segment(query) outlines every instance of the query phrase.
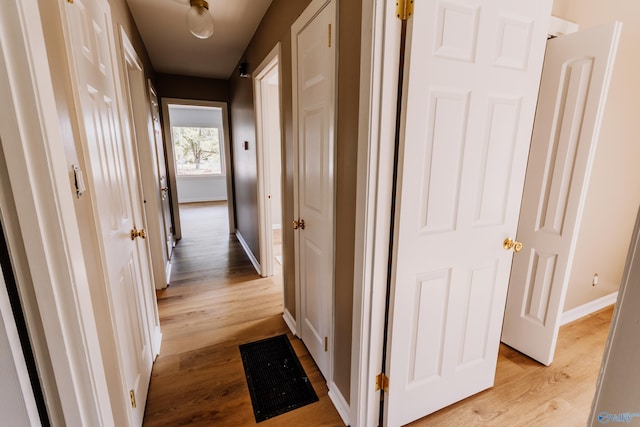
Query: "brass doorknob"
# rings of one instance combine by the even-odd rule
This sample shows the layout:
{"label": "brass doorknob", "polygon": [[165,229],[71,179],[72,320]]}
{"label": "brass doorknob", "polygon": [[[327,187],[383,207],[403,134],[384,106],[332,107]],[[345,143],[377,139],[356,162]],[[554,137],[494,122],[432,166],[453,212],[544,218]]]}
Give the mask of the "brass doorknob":
{"label": "brass doorknob", "polygon": [[295,230],[299,229],[299,228],[304,230],[305,228],[305,221],[302,219],[298,220],[294,220],[292,224],[292,228]]}
{"label": "brass doorknob", "polygon": [[523,249],[523,245],[521,242],[512,240],[511,238],[506,238],[503,242],[503,247],[505,250],[509,250],[513,249],[516,253],[521,251]]}
{"label": "brass doorknob", "polygon": [[147,238],[146,237],[146,231],[143,229],[137,230],[137,228],[135,227],[131,230],[130,234],[132,242],[135,238],[139,237],[143,239]]}

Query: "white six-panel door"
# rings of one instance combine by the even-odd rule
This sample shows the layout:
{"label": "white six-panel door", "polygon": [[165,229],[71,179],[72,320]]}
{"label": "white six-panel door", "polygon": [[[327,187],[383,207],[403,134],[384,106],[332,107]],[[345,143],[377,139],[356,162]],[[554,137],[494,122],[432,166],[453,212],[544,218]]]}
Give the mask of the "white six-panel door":
{"label": "white six-panel door", "polygon": [[[293,71],[296,88],[294,104],[296,118],[298,161],[297,172],[297,217],[306,224],[296,230],[297,275],[299,282],[299,334],[325,378],[329,380],[331,331],[333,311],[334,241],[334,176],[335,70],[335,21],[336,11],[335,0],[325,1],[314,1],[292,28],[292,43],[294,51]],[[307,16],[310,10],[317,10],[317,14]]]}
{"label": "white six-panel door", "polygon": [[407,423],[493,385],[512,254],[503,248],[504,239],[515,235],[550,12],[551,1],[505,0],[442,0],[415,3],[414,15],[409,21],[408,31],[398,198],[390,321],[390,338],[387,368],[390,383],[386,409],[387,426],[395,426]]}
{"label": "white six-panel door", "polygon": [[621,28],[620,22],[556,38],[548,41],[537,109],[518,231],[518,238],[524,245],[524,250],[515,257],[510,282],[502,336],[502,341],[546,365],[552,362],[582,214],[591,167],[596,148],[601,119]]}
{"label": "white six-panel door", "polygon": [[[116,403],[131,406],[130,419],[133,425],[141,425],[149,383],[152,363],[152,352],[146,306],[151,290],[151,283],[142,279],[149,274],[143,270],[146,266],[140,258],[140,249],[131,237],[131,229],[142,224],[135,217],[139,210],[135,205],[139,200],[132,148],[122,129],[118,105],[113,49],[112,23],[108,3],[104,0],[77,0],[64,4],[68,32],[75,90],[78,102],[78,111],[87,166],[88,187],[99,222],[101,251],[107,272],[108,296],[118,344],[120,366],[124,375],[123,394],[115,397],[126,400]],[[135,405],[128,401],[135,396]]]}

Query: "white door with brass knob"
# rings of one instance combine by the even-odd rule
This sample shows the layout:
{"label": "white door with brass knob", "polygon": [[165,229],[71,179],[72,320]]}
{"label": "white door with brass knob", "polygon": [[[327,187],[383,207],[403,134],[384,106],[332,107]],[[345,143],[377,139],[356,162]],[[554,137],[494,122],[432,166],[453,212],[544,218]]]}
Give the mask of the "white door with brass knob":
{"label": "white door with brass knob", "polygon": [[[517,224],[549,17],[552,1],[506,0],[457,0],[453,1],[417,1],[408,25],[407,68],[400,166],[397,232],[390,316],[390,341],[388,359],[389,394],[385,394],[388,427],[402,425],[492,386],[494,380],[503,314],[512,259],[523,255],[515,253]],[[503,247],[506,237],[511,240],[509,251]]]}
{"label": "white door with brass knob", "polygon": [[65,14],[65,32],[70,65],[75,70],[73,83],[82,144],[86,152],[88,192],[98,223],[98,244],[102,246],[105,288],[104,292],[109,301],[109,315],[112,321],[101,325],[101,330],[113,335],[115,349],[118,353],[118,360],[108,360],[109,365],[118,367],[109,372],[108,379],[110,390],[118,390],[118,394],[114,394],[112,403],[120,408],[117,412],[125,413],[127,420],[118,420],[118,425],[142,425],[154,354],[152,339],[159,343],[159,329],[152,332],[157,320],[157,307],[149,270],[146,248],[141,239],[145,231],[136,227],[141,224],[142,212],[132,143],[128,129],[121,118],[118,93],[120,89],[116,75],[115,48],[109,2],[105,0],[76,0],[60,4]]}
{"label": "white door with brass knob", "polygon": [[334,266],[334,161],[335,97],[335,31],[330,34],[332,44],[327,38],[327,28],[331,25],[335,30],[336,10],[335,0],[313,1],[292,27],[294,91],[294,124],[297,146],[295,212],[297,218],[294,223],[296,248],[297,303],[296,312],[297,331],[326,380],[331,380],[330,368],[332,333]]}
{"label": "white door with brass knob", "polygon": [[579,225],[586,196],[586,188],[597,140],[599,124],[602,115],[608,82],[611,75],[620,28],[619,22],[605,26],[593,28],[550,40],[548,44],[537,111],[518,233],[526,245],[522,253],[515,257],[510,283],[501,341],[548,366],[552,361],[574,254],[576,249]]}

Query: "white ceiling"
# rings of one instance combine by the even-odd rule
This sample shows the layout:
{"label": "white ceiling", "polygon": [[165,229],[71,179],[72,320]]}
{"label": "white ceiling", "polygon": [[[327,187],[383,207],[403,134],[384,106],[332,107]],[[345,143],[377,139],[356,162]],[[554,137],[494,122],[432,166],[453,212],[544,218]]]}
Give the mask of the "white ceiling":
{"label": "white ceiling", "polygon": [[229,78],[268,8],[272,0],[208,0],[209,8],[214,20],[214,34],[210,39],[202,40],[191,35],[186,25],[186,14],[189,8],[189,0],[126,0],[133,16],[156,72],[162,73],[223,79]]}

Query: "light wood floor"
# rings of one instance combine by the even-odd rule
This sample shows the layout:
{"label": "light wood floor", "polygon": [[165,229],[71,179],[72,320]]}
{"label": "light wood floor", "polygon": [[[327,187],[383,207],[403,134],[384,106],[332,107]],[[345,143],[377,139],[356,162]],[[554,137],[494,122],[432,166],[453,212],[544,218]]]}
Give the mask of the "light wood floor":
{"label": "light wood floor", "polygon": [[[257,275],[236,239],[227,233],[226,205],[194,204],[181,207],[183,238],[174,252],[172,282],[168,290],[157,292],[163,338],[162,350],[154,366],[144,421],[146,426],[251,426],[255,423],[238,348],[238,344],[289,332],[282,318],[282,287],[280,275],[265,280]],[[608,308],[561,328],[555,359],[552,367],[545,367],[501,344],[495,387],[491,389],[446,408],[411,424],[411,426],[436,426],[441,427],[476,426],[514,427],[519,426],[584,426],[588,416],[613,309]],[[289,334],[290,339],[321,401],[264,422],[260,426],[344,426],[328,398],[325,382],[301,342]]]}
{"label": "light wood floor", "polygon": [[258,276],[235,237],[228,234],[226,204],[190,204],[181,206],[181,219],[183,238],[175,249],[172,259],[173,270],[170,287],[157,293],[163,341],[160,355],[154,364],[144,420],[144,426],[256,426],[238,345],[279,334],[287,333],[298,356],[320,399],[315,403],[260,423],[261,426],[345,426],[328,398],[326,383],[302,343],[290,334],[282,318],[283,304],[283,293],[279,263],[274,263],[276,276],[266,279]]}
{"label": "light wood floor", "polygon": [[465,426],[531,427],[584,427],[587,421],[614,307],[609,307],[561,328],[554,360],[550,367],[545,367],[501,343],[495,384],[493,388],[450,406],[411,424],[412,427],[424,426],[453,427]]}

